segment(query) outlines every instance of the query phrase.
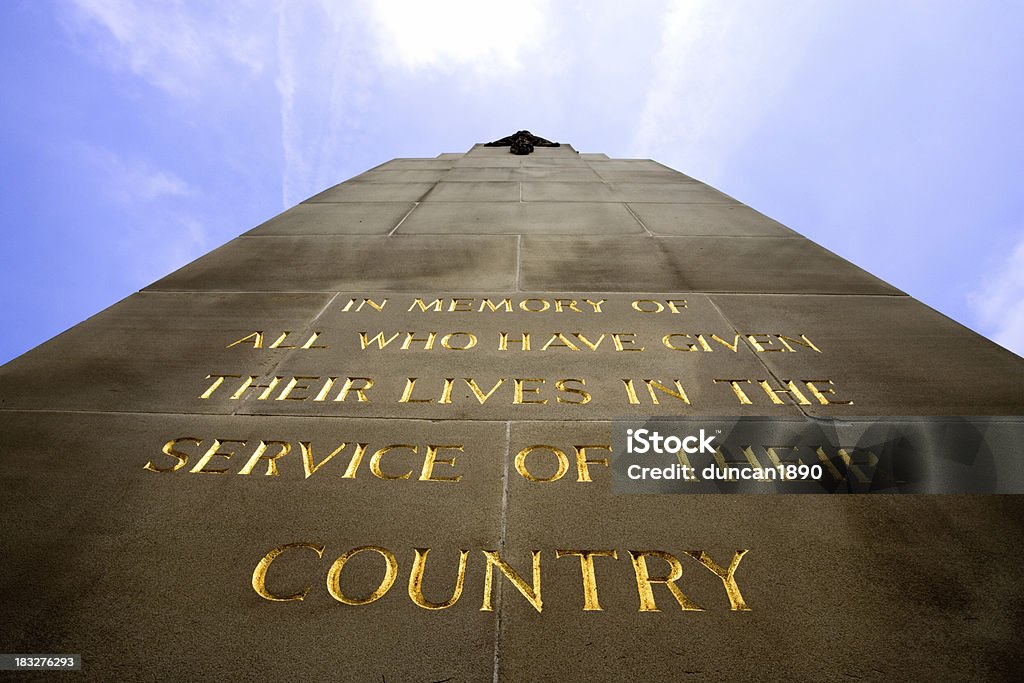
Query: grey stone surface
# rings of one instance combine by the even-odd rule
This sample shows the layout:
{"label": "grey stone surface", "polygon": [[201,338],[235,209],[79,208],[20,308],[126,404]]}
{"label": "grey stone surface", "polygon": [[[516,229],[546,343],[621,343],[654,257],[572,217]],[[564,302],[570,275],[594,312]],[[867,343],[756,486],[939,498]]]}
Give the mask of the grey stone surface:
{"label": "grey stone surface", "polygon": [[621,202],[610,186],[601,182],[522,182],[523,201],[595,202]]}
{"label": "grey stone surface", "polygon": [[433,188],[435,183],[431,182],[401,183],[363,183],[347,182],[332,187],[306,200],[307,203],[326,202],[402,202],[417,201]]}
{"label": "grey stone surface", "polygon": [[676,170],[668,167],[655,161],[647,159],[610,159],[605,161],[600,161],[588,160],[589,165],[598,172],[607,171],[663,172]]}
{"label": "grey stone surface", "polygon": [[629,207],[652,234],[670,235],[743,236],[781,236],[800,237],[794,231],[746,206],[719,204],[706,204],[650,203],[638,202]]}
{"label": "grey stone surface", "polygon": [[[509,476],[507,546],[512,565],[526,573],[534,549],[542,552],[544,606],[540,616],[515,589],[503,593],[500,680],[608,680],[611,672],[642,671],[644,680],[684,680],[688,677],[729,680],[831,680],[840,677],[888,680],[913,670],[915,677],[970,680],[982,676],[1000,678],[1013,669],[1016,613],[1001,607],[1001,600],[1022,601],[1024,595],[1011,554],[990,550],[1012,543],[1020,532],[1024,501],[1018,497],[924,496],[869,497],[819,496],[776,496],[760,505],[752,496],[612,495],[605,468],[591,465],[592,482],[578,483],[575,468],[555,482],[529,482],[513,470]],[[653,587],[659,614],[638,613],[637,585],[628,550],[660,549],[679,557],[683,571],[678,587],[705,611],[683,613],[664,586]],[[510,455],[526,444],[548,444],[574,454],[574,445],[608,443],[610,436],[606,423],[575,423],[570,430],[561,425],[518,423],[512,426]],[[731,612],[721,581],[684,553],[699,548],[723,566],[738,548],[749,549],[736,571],[736,581],[751,612]],[[579,558],[556,558],[555,549],[616,549],[619,558],[594,557],[601,612],[584,612]],[[667,566],[652,558],[652,571]],[[553,632],[574,637],[551,638]],[[703,636],[681,637],[699,631]]]}
{"label": "grey stone surface", "polygon": [[455,159],[461,157],[461,153],[454,155],[439,155],[439,157],[433,159],[425,158],[401,158],[392,160],[377,166],[374,170],[390,171],[397,170],[413,170],[417,171],[430,170],[447,170],[451,168]]}
{"label": "grey stone surface", "polygon": [[348,183],[369,182],[396,183],[409,183],[436,182],[445,178],[448,173],[448,169],[398,169],[378,168],[363,173],[351,179]]}
{"label": "grey stone surface", "polygon": [[427,202],[441,201],[450,202],[520,202],[520,186],[518,182],[505,182],[496,181],[492,182],[439,182],[430,193],[423,197],[422,201]]}
{"label": "grey stone surface", "polygon": [[[261,294],[144,292],[134,295],[55,337],[32,353],[21,356],[0,368],[0,405],[3,409],[120,411],[127,412],[229,413],[234,410],[196,399],[205,390],[195,391],[209,372],[244,375],[269,373],[287,351],[268,349],[261,354],[246,353],[244,343],[228,348],[232,343],[262,329],[268,338],[263,346],[268,347],[285,331],[293,332],[285,344],[293,344],[292,339],[309,339],[309,326],[323,308],[334,298],[334,293],[302,294],[265,293]],[[60,391],[45,390],[53,381],[60,385]]]}
{"label": "grey stone surface", "polygon": [[486,283],[490,288],[513,287],[516,267],[514,238],[499,236],[387,236],[319,236],[271,236],[238,238],[148,287],[156,291],[337,291],[343,289],[419,289],[430,287],[455,288],[466,282]]}
{"label": "grey stone surface", "polygon": [[415,204],[406,202],[318,202],[297,205],[246,233],[247,236],[276,235],[389,234],[413,208]]}
{"label": "grey stone surface", "polygon": [[508,202],[451,202],[425,201],[401,225],[397,234],[446,234],[450,233],[485,234],[623,234],[644,233],[641,225],[623,205],[608,203]]}
{"label": "grey stone surface", "polygon": [[677,172],[669,170],[635,171],[604,170],[599,168],[595,170],[601,180],[611,183],[658,183],[662,184],[681,183],[698,183],[693,178]]}
{"label": "grey stone surface", "polygon": [[[1024,394],[1024,364],[1018,356],[992,343],[909,297],[823,296],[714,295],[712,300],[733,325],[743,329],[762,328],[783,319],[796,328],[815,331],[815,342],[823,352],[795,358],[795,354],[773,352],[760,354],[769,371],[779,379],[822,377],[835,381],[837,396],[854,402],[850,414],[889,415],[991,415],[1018,414]],[[835,415],[835,409],[810,398],[811,404],[802,408],[808,414],[822,416]]]}
{"label": "grey stone surface", "polygon": [[648,182],[630,183],[622,182],[609,184],[613,191],[614,195],[619,201],[632,202],[708,203],[738,205],[738,202],[725,194],[701,183],[662,183]]}
{"label": "grey stone surface", "polygon": [[[461,291],[456,303],[442,292],[423,292],[414,295],[383,292],[366,295],[383,308],[343,311],[351,297],[342,295],[322,311],[315,324],[327,349],[290,351],[279,355],[272,373],[282,377],[309,376],[306,400],[261,399],[257,391],[232,400],[235,389],[227,384],[204,401],[195,399],[210,385],[205,372],[195,375],[180,404],[217,403],[217,412],[368,417],[403,417],[431,419],[526,419],[549,420],[610,419],[616,416],[656,414],[727,415],[738,403],[729,386],[715,383],[715,378],[764,374],[763,365],[750,345],[736,340],[731,327],[703,294],[579,295],[568,291],[537,298],[529,294],[509,297],[509,313],[501,303],[508,294]],[[374,383],[362,403],[351,396],[336,402],[340,384],[333,385],[329,400],[313,401],[329,377],[369,377]],[[643,380],[652,379],[675,391],[677,380],[685,392],[688,403],[655,389],[659,403],[655,405]],[[704,334],[712,352],[668,349],[662,338],[672,333],[674,347],[700,347],[695,335]],[[642,308],[655,308],[654,300],[661,301],[662,313],[644,313],[633,309],[633,300],[643,300]],[[262,358],[268,352],[239,348],[238,357]],[[523,401],[516,399],[516,378],[535,378],[524,383]],[[638,403],[632,404],[624,384],[631,378]],[[779,405],[771,414],[799,414],[795,408]],[[557,382],[572,379],[566,386],[590,395],[559,390]],[[517,341],[525,330],[530,336],[529,352]],[[493,391],[491,398],[475,396],[468,380],[473,380],[483,395]],[[442,399],[446,377],[454,381],[447,400]],[[772,328],[772,332],[799,336],[796,330]],[[665,299],[679,301],[673,314]],[[412,377],[418,378],[408,395],[404,394]],[[435,299],[441,298],[441,311],[435,311]],[[600,314],[585,299],[599,303]],[[732,351],[712,334],[736,347]],[[434,332],[430,350],[426,340]],[[501,349],[502,332],[508,341]]]}
{"label": "grey stone surface", "polygon": [[898,290],[807,240],[766,237],[659,237],[632,238],[587,236],[575,238],[530,235],[523,237],[521,246],[520,285],[525,291],[562,291],[575,288],[609,291],[672,291],[801,293],[900,294]]}
{"label": "grey stone surface", "polygon": [[[0,483],[6,524],[0,526],[0,652],[81,652],[89,680],[676,680],[1017,679],[1023,592],[1013,548],[1024,527],[1024,503],[1015,496],[615,496],[603,465],[591,463],[592,482],[580,481],[577,448],[604,458],[612,418],[651,415],[737,416],[1024,415],[1024,362],[840,258],[716,190],[650,160],[581,155],[568,145],[523,156],[476,144],[468,153],[388,161],[295,207],[0,368]],[[388,595],[367,606],[342,605],[327,592],[327,569],[343,551],[375,545],[393,552],[399,567]],[[680,557],[680,587],[705,611],[681,612],[664,586],[653,586],[660,613],[641,613],[629,550],[661,550]],[[486,550],[495,551],[530,584],[531,551],[541,551],[542,613],[495,569],[492,611],[482,611]],[[431,548],[423,590],[435,602],[452,595],[460,549],[470,552],[462,596],[450,609],[424,610],[409,599],[408,582],[415,548]],[[748,549],[736,578],[752,611],[731,611],[720,580],[684,553],[700,549],[724,565],[738,547]],[[304,601],[271,602],[250,585],[255,564],[272,547],[298,542],[324,544],[323,558],[308,547],[280,556],[267,575],[267,588],[279,594],[310,589]],[[595,558],[602,611],[583,611],[579,558],[556,558],[557,549],[615,549],[619,559]],[[552,483],[525,480],[517,454],[532,446],[564,450],[567,474]],[[380,580],[382,558],[366,551],[345,566],[343,590],[364,597]],[[760,381],[780,389],[789,380],[816,383],[830,403],[771,402]],[[458,483],[421,480],[427,445],[458,447],[455,467],[439,461],[433,473],[464,475]],[[266,454],[288,445],[277,476],[239,473],[263,442]],[[213,459],[226,474],[189,472],[217,438],[233,455]],[[530,471],[553,475],[552,451],[529,456]],[[366,449],[353,477],[343,476],[359,443]],[[165,447],[190,459],[178,472],[152,472],[178,461]]]}
{"label": "grey stone surface", "polygon": [[[443,680],[473,680],[492,669],[495,612],[480,612],[484,563],[481,551],[499,539],[505,425],[379,421],[309,420],[171,415],[6,412],[0,436],[0,473],[6,522],[1,532],[0,585],[5,596],[2,643],[14,652],[39,653],[41,645],[83,654],[85,675],[91,680],[194,680],[258,678],[262,680]],[[376,544],[396,554],[398,579],[382,599],[365,606],[344,605],[331,598],[325,585],[329,566],[343,551]],[[419,454],[398,449],[380,461],[384,474],[420,473],[426,444],[464,444],[453,466],[437,464],[433,475],[464,477],[458,483],[379,479],[370,474],[369,459],[376,448],[402,443],[418,446]],[[436,613],[414,605],[406,590],[416,547],[430,547],[423,589],[428,598],[440,603],[452,594],[460,547],[471,548],[463,595],[453,607]],[[267,588],[280,596],[310,589],[304,601],[272,602],[257,596],[250,583],[257,561],[273,547],[298,542],[323,544],[323,558],[306,548],[280,555],[267,572]],[[368,595],[382,578],[383,558],[366,553],[353,559],[341,575],[342,588],[353,597]],[[237,474],[262,439],[288,442],[293,450],[277,461],[279,476],[265,476],[265,462],[247,476]],[[245,440],[246,444],[224,444],[231,458],[215,458],[208,468],[229,470],[223,474],[189,472],[215,438]],[[165,442],[184,436],[203,440],[178,446],[191,460],[177,472],[147,472],[146,463],[167,469],[177,460],[160,452]],[[353,444],[307,479],[303,472],[300,441],[308,442],[318,463],[342,442]],[[354,479],[342,478],[358,441],[370,448]],[[447,636],[438,639],[439,623]]]}

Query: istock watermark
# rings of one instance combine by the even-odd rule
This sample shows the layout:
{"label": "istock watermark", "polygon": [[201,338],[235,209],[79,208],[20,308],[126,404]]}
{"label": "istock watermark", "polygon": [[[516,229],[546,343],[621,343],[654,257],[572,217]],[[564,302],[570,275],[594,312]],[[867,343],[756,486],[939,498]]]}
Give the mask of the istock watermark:
{"label": "istock watermark", "polygon": [[1024,493],[1024,417],[857,417],[838,420],[787,417],[675,418],[627,418],[614,420],[611,464],[614,492],[625,493]]}

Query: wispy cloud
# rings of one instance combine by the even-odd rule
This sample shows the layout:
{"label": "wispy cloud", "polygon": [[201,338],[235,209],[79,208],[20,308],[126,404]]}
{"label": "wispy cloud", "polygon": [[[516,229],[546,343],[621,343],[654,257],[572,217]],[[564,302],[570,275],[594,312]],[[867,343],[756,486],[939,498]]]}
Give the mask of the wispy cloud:
{"label": "wispy cloud", "polygon": [[263,68],[263,47],[257,37],[253,35],[243,13],[238,13],[232,5],[209,4],[201,14],[177,1],[162,3],[140,3],[129,0],[73,0],[73,10],[64,19],[76,33],[90,40],[89,45],[114,68],[130,71],[170,94],[181,97],[194,97],[225,62],[255,72]]}
{"label": "wispy cloud", "polygon": [[99,186],[103,195],[113,202],[123,205],[134,205],[151,202],[166,197],[179,197],[192,194],[193,190],[189,186],[182,178],[170,171],[158,168],[141,159],[125,159],[112,151],[98,146],[82,143],[79,147],[80,153],[86,165],[91,168],[93,177]]}
{"label": "wispy cloud", "polygon": [[1021,239],[999,267],[985,279],[984,284],[976,291],[968,295],[969,303],[981,322],[981,331],[998,343],[1019,355],[1024,356],[1024,239]]}
{"label": "wispy cloud", "polygon": [[123,264],[122,276],[137,284],[145,284],[157,273],[165,273],[178,268],[206,251],[210,245],[203,223],[182,206],[182,198],[195,197],[200,193],[173,172],[156,167],[142,159],[127,159],[106,148],[82,143],[77,146],[83,166],[89,171],[86,176],[95,186],[97,195],[105,197],[111,204],[109,226],[112,232],[108,237],[111,247],[119,253],[119,263]]}

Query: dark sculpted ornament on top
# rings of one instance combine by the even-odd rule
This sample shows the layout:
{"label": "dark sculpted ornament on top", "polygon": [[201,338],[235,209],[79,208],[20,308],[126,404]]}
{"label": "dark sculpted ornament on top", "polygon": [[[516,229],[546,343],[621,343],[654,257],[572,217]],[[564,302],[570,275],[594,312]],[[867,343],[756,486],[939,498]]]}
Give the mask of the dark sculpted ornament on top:
{"label": "dark sculpted ornament on top", "polygon": [[560,143],[547,140],[534,135],[526,130],[520,130],[514,134],[489,143],[485,143],[485,147],[492,147],[509,146],[511,154],[522,155],[531,154],[536,146],[547,147],[559,147]]}

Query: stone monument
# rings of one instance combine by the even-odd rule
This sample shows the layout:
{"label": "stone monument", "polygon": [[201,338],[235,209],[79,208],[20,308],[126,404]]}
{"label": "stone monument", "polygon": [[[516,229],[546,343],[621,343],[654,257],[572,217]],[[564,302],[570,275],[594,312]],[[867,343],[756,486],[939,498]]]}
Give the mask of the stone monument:
{"label": "stone monument", "polygon": [[1024,415],[1024,361],[741,202],[655,161],[583,153],[524,132],[436,159],[395,159],[316,195],[0,368],[0,480],[4,517],[0,558],[0,653],[77,653],[88,679],[449,681],[1003,678],[1021,672],[1024,584],[1015,549],[1024,528],[1024,498],[992,495],[625,495],[612,487],[612,420],[681,416],[821,419]]}

